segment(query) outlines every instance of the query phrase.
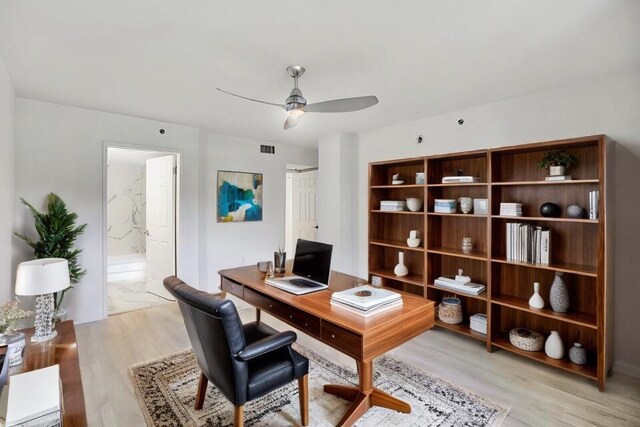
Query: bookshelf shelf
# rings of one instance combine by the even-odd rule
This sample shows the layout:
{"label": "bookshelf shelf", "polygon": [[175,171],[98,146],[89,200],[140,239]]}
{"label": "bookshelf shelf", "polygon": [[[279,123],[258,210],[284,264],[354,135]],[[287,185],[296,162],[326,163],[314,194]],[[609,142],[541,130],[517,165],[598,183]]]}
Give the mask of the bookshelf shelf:
{"label": "bookshelf shelf", "polygon": [[574,218],[550,217],[543,217],[523,216],[519,217],[515,216],[495,215],[490,216],[492,219],[509,220],[517,222],[518,221],[528,221],[535,222],[537,221],[554,222],[581,223],[586,224],[599,224],[598,220]]}
{"label": "bookshelf shelf", "polygon": [[597,329],[596,322],[596,316],[593,314],[582,313],[578,312],[560,313],[555,312],[549,309],[534,309],[530,308],[527,299],[506,295],[493,295],[491,299],[492,303],[541,316],[594,329]]}
{"label": "bookshelf shelf", "polygon": [[432,283],[429,283],[426,285],[428,289],[429,288],[444,292],[449,294],[459,296],[457,297],[471,298],[483,301],[487,301],[487,292],[485,291],[481,293],[478,295],[474,295],[463,293],[458,293],[455,291],[444,288],[443,288],[436,286]]}
{"label": "bookshelf shelf", "polygon": [[495,262],[514,265],[547,270],[556,271],[581,275],[592,277],[598,277],[598,268],[585,265],[569,264],[563,263],[541,264],[535,264],[508,260],[503,257],[492,257],[491,261]]}
{"label": "bookshelf shelf", "polygon": [[[485,343],[488,351],[499,348],[535,361],[596,380],[600,390],[604,391],[606,375],[612,364],[611,328],[612,306],[612,228],[606,213],[611,212],[611,198],[613,170],[611,163],[614,144],[604,134],[577,138],[415,158],[369,163],[369,274],[381,277],[384,286],[411,291],[438,302],[447,295],[457,295],[461,300],[465,323],[451,326],[436,319],[436,326]],[[507,332],[516,327],[527,327],[546,335],[558,329],[567,350],[575,342],[581,342],[588,353],[590,364],[583,366],[572,364],[567,357],[561,360],[550,359],[542,352],[524,352],[510,345]],[[519,222],[536,224],[550,231],[550,264],[535,264],[506,260],[507,222]],[[570,312],[563,314],[548,309],[536,310],[527,306],[534,282],[540,282],[541,294],[548,296],[555,272],[564,272],[570,298]],[[536,166],[547,151],[562,150],[578,158],[578,164],[568,172],[573,178],[568,181],[545,181],[548,171]],[[428,212],[434,209],[435,199],[457,199],[461,197],[488,200],[488,215]],[[461,294],[434,286],[434,280],[441,276],[451,277],[461,268],[473,281],[487,285],[486,291],[477,296]],[[566,218],[566,208],[570,205],[589,206],[589,192],[599,191],[599,219]],[[409,197],[423,197],[423,212],[392,212],[379,210],[381,200],[403,200]],[[488,330],[487,336],[471,331],[468,317],[476,313],[487,314]],[[501,202],[522,202],[523,217],[499,216]],[[541,204],[550,201],[559,205],[565,217],[553,218],[538,216]],[[399,278],[392,273],[401,250],[411,275]],[[477,176],[480,182],[442,184],[442,177],[455,176]],[[409,248],[405,243],[410,230],[417,230],[422,240],[420,248]],[[471,237],[474,251],[466,255],[460,250],[463,237]],[[415,185],[416,173],[424,173],[426,185]],[[406,184],[390,185],[394,174],[399,174]]]}
{"label": "bookshelf shelf", "polygon": [[442,328],[464,335],[470,337],[479,341],[486,342],[487,336],[479,333],[471,329],[467,323],[466,325],[467,320],[460,324],[448,324],[436,319],[436,325]]}
{"label": "bookshelf shelf", "polygon": [[426,252],[430,253],[451,256],[462,258],[474,259],[482,261],[487,261],[487,254],[485,253],[472,251],[470,254],[466,254],[459,250],[449,248],[437,247],[429,247]]}
{"label": "bookshelf shelf", "polygon": [[424,247],[420,246],[416,247],[410,247],[403,241],[398,240],[378,239],[370,239],[370,244],[375,245],[384,246],[398,249],[411,251],[424,252]]}
{"label": "bookshelf shelf", "polygon": [[566,185],[589,184],[598,184],[600,180],[596,179],[584,179],[582,180],[554,181],[532,181],[492,182],[491,185],[494,186],[526,186],[549,185]]}

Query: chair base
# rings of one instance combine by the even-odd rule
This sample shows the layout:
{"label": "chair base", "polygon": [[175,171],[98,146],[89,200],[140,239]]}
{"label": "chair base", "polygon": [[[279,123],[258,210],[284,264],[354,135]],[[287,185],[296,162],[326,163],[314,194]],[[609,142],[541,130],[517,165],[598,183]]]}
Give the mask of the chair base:
{"label": "chair base", "polygon": [[198,384],[197,392],[195,402],[195,410],[199,410],[202,409],[204,401],[206,395],[206,391],[208,382],[208,378],[202,372]]}

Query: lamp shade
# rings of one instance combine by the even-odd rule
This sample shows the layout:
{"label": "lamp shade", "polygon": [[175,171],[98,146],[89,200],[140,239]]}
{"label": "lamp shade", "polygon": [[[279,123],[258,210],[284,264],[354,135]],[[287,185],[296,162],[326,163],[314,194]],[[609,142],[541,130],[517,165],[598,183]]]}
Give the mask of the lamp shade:
{"label": "lamp shade", "polygon": [[59,258],[44,258],[20,263],[17,270],[15,289],[15,294],[21,296],[28,296],[50,294],[66,289],[70,286],[70,281],[68,263],[67,259]]}

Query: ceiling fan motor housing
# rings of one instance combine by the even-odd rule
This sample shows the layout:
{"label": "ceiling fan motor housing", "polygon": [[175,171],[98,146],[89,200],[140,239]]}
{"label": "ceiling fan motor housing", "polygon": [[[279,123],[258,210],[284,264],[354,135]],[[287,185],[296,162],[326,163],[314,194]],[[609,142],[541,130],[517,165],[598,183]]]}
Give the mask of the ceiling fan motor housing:
{"label": "ceiling fan motor housing", "polygon": [[295,110],[303,108],[307,103],[306,99],[302,95],[300,88],[294,87],[291,92],[289,97],[285,101],[287,111]]}

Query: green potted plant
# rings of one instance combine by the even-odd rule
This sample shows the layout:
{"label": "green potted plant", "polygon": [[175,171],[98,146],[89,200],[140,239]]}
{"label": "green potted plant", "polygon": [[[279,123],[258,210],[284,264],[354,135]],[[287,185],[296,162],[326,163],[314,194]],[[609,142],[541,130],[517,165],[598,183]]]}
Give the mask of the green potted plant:
{"label": "green potted plant", "polygon": [[87,224],[76,226],[77,214],[68,211],[66,205],[62,199],[54,193],[49,193],[46,199],[46,212],[40,212],[24,199],[21,198],[22,203],[29,208],[33,216],[35,228],[39,237],[37,241],[24,234],[13,233],[19,238],[28,244],[34,251],[35,258],[63,258],[68,260],[71,287],[55,294],[55,309],[57,313],[61,313],[61,305],[66,292],[74,287],[87,272],[79,266],[77,257],[83,250],[74,248],[75,239],[84,232]]}
{"label": "green potted plant", "polygon": [[555,151],[547,152],[544,156],[538,163],[538,167],[542,169],[549,168],[550,175],[553,176],[563,175],[572,167],[576,166],[578,162],[576,157],[561,150],[557,150]]}

